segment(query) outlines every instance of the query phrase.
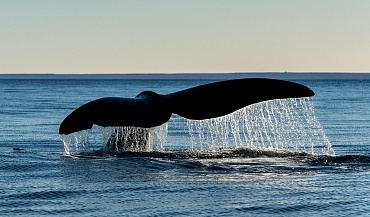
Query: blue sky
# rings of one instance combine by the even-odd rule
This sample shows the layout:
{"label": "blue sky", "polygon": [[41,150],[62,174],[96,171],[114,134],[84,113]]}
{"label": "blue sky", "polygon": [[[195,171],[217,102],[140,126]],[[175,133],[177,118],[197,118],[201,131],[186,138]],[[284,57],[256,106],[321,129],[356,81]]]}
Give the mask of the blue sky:
{"label": "blue sky", "polygon": [[106,1],[100,0],[53,0],[0,0],[0,73],[172,73],[201,72],[205,73],[236,72],[370,72],[370,0],[312,0],[308,1],[294,0],[258,0],[254,1],[220,0],[169,0],[165,1],[159,0]]}

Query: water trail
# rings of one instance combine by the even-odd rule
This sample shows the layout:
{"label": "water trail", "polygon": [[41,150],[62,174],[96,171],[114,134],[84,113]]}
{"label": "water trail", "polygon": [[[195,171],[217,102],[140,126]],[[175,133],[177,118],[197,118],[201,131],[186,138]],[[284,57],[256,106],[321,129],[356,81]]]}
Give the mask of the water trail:
{"label": "water trail", "polygon": [[204,120],[188,120],[187,124],[191,138],[192,148],[203,150],[216,150],[220,148],[231,147],[239,148],[244,147],[262,149],[281,149],[299,152],[304,152],[314,154],[322,154],[335,155],[334,151],[329,141],[315,115],[313,103],[309,98],[299,98],[295,99],[282,99],[267,101],[252,105],[239,110],[231,114],[222,117]]}
{"label": "water trail", "polygon": [[164,143],[167,136],[168,124],[166,123],[159,126],[151,128],[131,127],[102,127],[94,125],[92,129],[77,132],[67,135],[61,135],[61,138],[64,144],[65,152],[68,154],[83,153],[98,151],[109,152],[146,152],[155,150],[161,152],[164,148]]}
{"label": "water trail", "polygon": [[89,146],[90,142],[88,141],[90,132],[92,130],[85,130],[67,135],[60,135],[62,142],[63,140],[65,152],[68,154],[84,152],[91,152],[91,147]]}
{"label": "water trail", "polygon": [[[204,120],[188,120],[185,122],[190,136],[181,139],[180,143],[186,143],[191,150],[198,151],[217,151],[227,148],[243,148],[261,150],[286,150],[296,152],[304,152],[312,154],[318,154],[335,155],[334,151],[331,145],[315,115],[313,103],[309,98],[299,98],[295,99],[281,99],[262,102],[248,106],[228,115],[222,117]],[[166,123],[160,126],[151,128],[129,127],[94,127],[90,130],[86,130],[74,133],[66,136],[62,136],[66,154],[74,153],[91,152],[99,150],[105,152],[138,152],[163,151],[166,149],[165,145],[168,132],[168,124]],[[190,142],[186,140],[190,138]]]}

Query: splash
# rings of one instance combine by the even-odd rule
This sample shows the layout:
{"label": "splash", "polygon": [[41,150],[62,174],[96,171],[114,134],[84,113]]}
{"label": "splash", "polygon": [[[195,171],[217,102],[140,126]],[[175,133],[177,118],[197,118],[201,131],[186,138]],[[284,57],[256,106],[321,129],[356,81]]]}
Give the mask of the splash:
{"label": "splash", "polygon": [[[313,103],[309,98],[298,98],[294,99],[281,99],[262,102],[248,106],[228,115],[217,118],[202,120],[188,120],[179,124],[185,127],[189,134],[184,138],[180,139],[182,143],[192,151],[215,152],[229,148],[248,150],[254,150],[275,151],[284,150],[302,153],[334,155],[334,151],[322,127],[316,118]],[[96,126],[89,130],[80,131],[69,135],[62,135],[65,151],[67,154],[78,153],[84,153],[97,151],[121,153],[124,152],[162,152],[166,150],[166,141],[168,133],[168,122],[160,126],[151,128],[129,127],[100,127]],[[170,137],[172,132],[170,128]]]}
{"label": "splash", "polygon": [[322,127],[316,118],[312,101],[308,98],[298,98],[294,99],[280,99],[262,102],[248,106],[228,115],[218,118],[203,120],[188,120],[187,123],[191,139],[192,149],[211,150],[228,147],[243,148],[248,147],[248,148],[276,150],[288,150],[296,152],[304,152],[314,154],[324,154],[333,155],[335,154],[330,142],[324,132]]}

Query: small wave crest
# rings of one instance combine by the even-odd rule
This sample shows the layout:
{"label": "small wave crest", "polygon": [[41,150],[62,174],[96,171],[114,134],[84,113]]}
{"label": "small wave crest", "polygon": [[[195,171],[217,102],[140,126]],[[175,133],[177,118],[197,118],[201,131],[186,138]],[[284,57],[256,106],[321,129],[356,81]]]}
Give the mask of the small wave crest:
{"label": "small wave crest", "polygon": [[257,158],[270,157],[272,158],[277,157],[281,158],[282,157],[307,156],[311,154],[304,152],[299,152],[287,150],[272,149],[258,148],[252,148],[244,147],[242,148],[220,148],[216,150],[193,150],[189,149],[187,150],[166,150],[160,151],[138,152],[129,151],[123,152],[106,152],[102,150],[99,150],[91,152],[84,152],[73,154],[69,154],[70,156],[79,157],[86,157],[103,156],[105,155],[117,157],[140,157],[163,158],[186,159],[211,159],[234,158]]}
{"label": "small wave crest", "polygon": [[370,156],[364,155],[337,155],[315,154],[304,152],[299,152],[281,149],[255,148],[243,147],[241,148],[220,148],[216,150],[208,151],[210,150],[194,150],[190,149],[184,150],[170,150],[168,149],[160,151],[136,152],[129,151],[121,152],[107,152],[103,150],[98,150],[90,152],[83,152],[64,155],[67,156],[81,158],[99,158],[103,156],[117,157],[119,158],[134,157],[157,158],[180,159],[216,159],[249,158],[288,158],[298,163],[305,163],[315,165],[327,166],[354,165],[359,165],[370,166]]}
{"label": "small wave crest", "polygon": [[231,179],[235,178],[252,174],[269,175],[273,174],[278,175],[297,175],[342,173],[370,171],[370,156],[358,155],[345,155],[341,156],[312,154],[304,152],[297,152],[285,150],[270,149],[240,148],[224,148],[216,151],[188,150],[170,150],[143,152],[113,152],[109,153],[100,151],[70,155],[66,155],[67,158],[77,158],[91,160],[100,164],[105,162],[99,161],[106,159],[110,162],[112,158],[120,162],[119,165],[124,165],[125,169],[129,165],[136,165],[131,172],[136,174],[137,170],[156,173],[158,172],[169,171],[178,173],[182,176],[194,175],[199,178],[198,175],[203,174],[210,178],[214,177],[218,179]]}
{"label": "small wave crest", "polygon": [[362,155],[341,155],[337,156],[323,155],[309,155],[309,157],[305,159],[300,159],[304,162],[305,162],[316,165],[327,166],[340,166],[345,165],[349,166],[352,165],[361,166],[361,165],[366,167],[370,166],[370,156]]}

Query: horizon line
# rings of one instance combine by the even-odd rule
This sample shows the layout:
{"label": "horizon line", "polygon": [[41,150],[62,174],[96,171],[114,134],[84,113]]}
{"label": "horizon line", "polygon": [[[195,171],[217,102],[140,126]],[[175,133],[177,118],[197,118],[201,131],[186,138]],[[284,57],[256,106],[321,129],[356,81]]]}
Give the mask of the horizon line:
{"label": "horizon line", "polygon": [[308,72],[304,73],[300,72],[261,72],[255,73],[249,72],[236,72],[232,73],[154,73],[140,74],[136,73],[114,74],[51,74],[53,73],[46,74],[0,74],[0,79],[4,80],[17,79],[37,79],[44,80],[51,79],[49,80],[66,79],[96,79],[94,80],[102,79],[110,80],[119,79],[151,79],[155,80],[164,79],[186,79],[191,80],[195,79],[220,80],[241,79],[246,78],[266,78],[275,79],[298,80],[370,80],[370,73],[354,73],[332,72]]}
{"label": "horizon line", "polygon": [[370,72],[359,72],[337,71],[317,71],[313,72],[307,71],[271,71],[257,72],[249,71],[243,72],[237,71],[239,72],[1,72],[0,75],[115,75],[120,74],[118,75],[135,74],[139,75],[146,74],[144,75],[151,74],[175,74],[173,75],[180,74],[237,74],[244,73],[248,74],[251,73],[255,74],[262,73],[274,73],[278,74],[278,73],[282,74],[287,73],[304,73],[302,74],[309,73],[321,73],[319,74],[328,73],[349,74],[369,74]]}

